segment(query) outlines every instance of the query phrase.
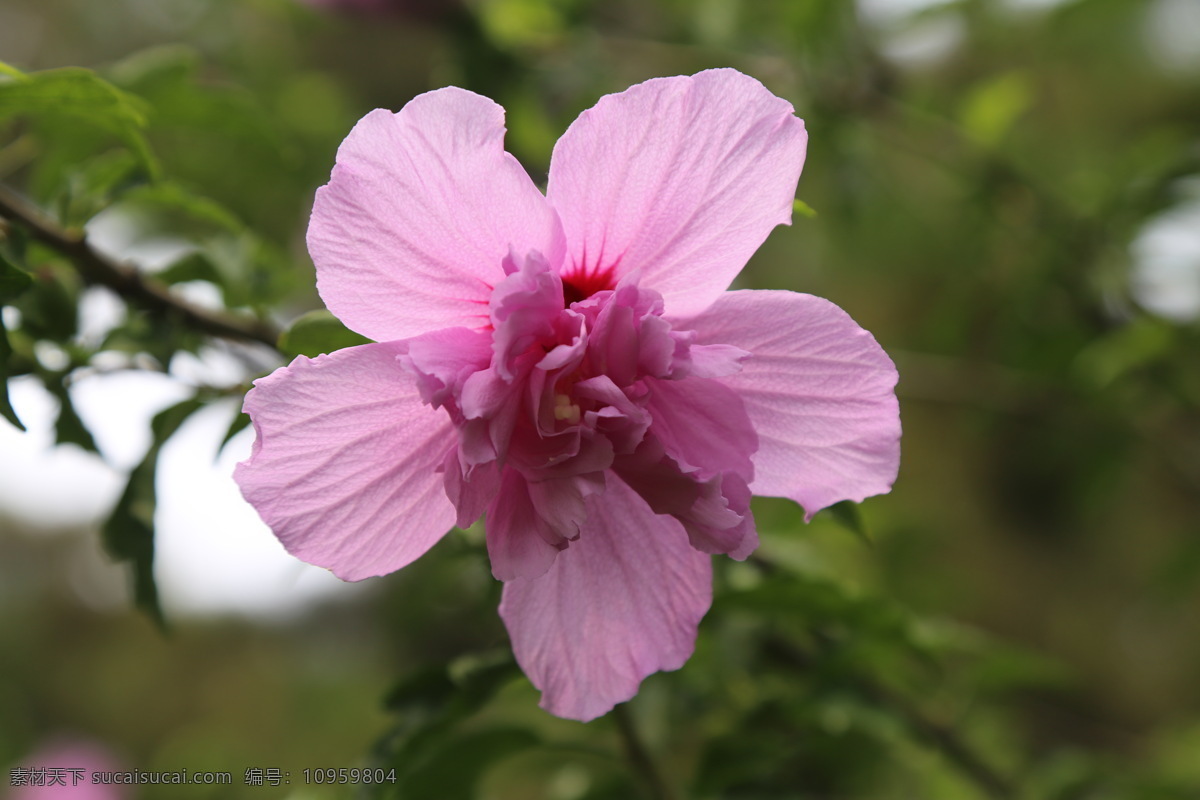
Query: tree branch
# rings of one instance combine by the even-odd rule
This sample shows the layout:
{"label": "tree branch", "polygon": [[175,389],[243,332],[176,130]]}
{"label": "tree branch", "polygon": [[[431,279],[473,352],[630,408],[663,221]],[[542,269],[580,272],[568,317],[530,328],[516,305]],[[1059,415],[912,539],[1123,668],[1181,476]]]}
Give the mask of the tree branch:
{"label": "tree branch", "polygon": [[23,228],[35,239],[68,259],[87,285],[105,286],[147,312],[176,320],[199,332],[236,341],[260,343],[277,350],[279,332],[274,326],[265,321],[207,310],[172,294],[169,289],[130,266],[114,262],[94,249],[83,234],[66,230],[7,187],[0,185],[0,215]]}
{"label": "tree branch", "polygon": [[653,800],[675,800],[675,796],[662,776],[641,739],[626,704],[618,704],[612,712],[629,762],[634,771],[642,778]]}

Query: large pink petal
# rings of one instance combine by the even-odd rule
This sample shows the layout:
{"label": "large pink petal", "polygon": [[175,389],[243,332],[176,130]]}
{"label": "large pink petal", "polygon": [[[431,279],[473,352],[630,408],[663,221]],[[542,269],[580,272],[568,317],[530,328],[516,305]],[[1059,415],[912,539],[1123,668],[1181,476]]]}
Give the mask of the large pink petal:
{"label": "large pink petal", "polygon": [[250,459],[238,465],[234,473],[243,493],[293,556],[328,569],[347,581],[394,572],[423,554],[455,524],[455,510],[446,497],[438,468],[455,439],[447,415],[423,404],[410,375],[397,360],[401,347],[391,343],[363,345],[313,359],[298,357],[289,365],[257,381],[244,402],[258,435]]}
{"label": "large pink petal", "polygon": [[339,148],[330,183],[318,190],[308,231],[308,246],[317,269],[318,290],[329,309],[349,327],[377,341],[403,339],[445,327],[479,328],[487,324],[490,289],[504,277],[502,262],[511,249],[522,255],[537,249],[555,268],[561,259],[562,235],[557,218],[519,163],[503,150],[504,110],[489,99],[452,86],[416,97],[396,115],[379,108],[362,118]]}
{"label": "large pink petal", "polygon": [[516,658],[534,685],[543,692],[541,706],[555,715],[586,721],[606,713],[616,704],[634,697],[642,680],[654,671],[679,669],[693,652],[698,623],[711,603],[711,557],[693,550],[681,525],[673,518],[655,515],[641,498],[610,473],[605,493],[588,497],[588,517],[579,538],[561,552],[548,572],[538,578],[512,580],[505,585],[500,611],[512,640]]}
{"label": "large pink petal", "polygon": [[804,160],[807,136],[791,105],[767,91],[759,82],[732,69],[719,69],[689,77],[657,78],[605,97],[573,123],[553,150],[547,196],[563,221],[569,252],[563,267],[564,280],[582,291],[603,288],[630,273],[640,273],[640,286],[662,293],[668,314],[698,314],[722,292],[776,225],[790,224],[794,193]]}
{"label": "large pink petal", "polygon": [[789,497],[802,504],[809,516],[841,499],[857,501],[889,490],[898,472],[900,427],[898,404],[894,391],[898,375],[891,360],[872,337],[837,306],[819,297],[784,291],[739,291],[726,293],[707,312],[678,324],[696,330],[699,342],[731,344],[751,353],[740,372],[718,379],[741,396],[760,441],[754,457],[755,477],[750,487],[758,494]]}

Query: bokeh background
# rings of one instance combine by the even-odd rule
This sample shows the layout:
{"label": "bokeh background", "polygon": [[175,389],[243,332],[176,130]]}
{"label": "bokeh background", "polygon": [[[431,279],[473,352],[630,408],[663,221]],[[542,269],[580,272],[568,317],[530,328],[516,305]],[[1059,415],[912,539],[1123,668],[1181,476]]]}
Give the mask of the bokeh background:
{"label": "bokeh background", "polygon": [[[508,109],[508,148],[541,183],[556,136],[599,97],[648,78],[732,65],[794,103],[811,136],[794,226],[776,229],[737,284],[809,292],[834,300],[875,336],[898,364],[904,437],[901,475],[892,493],[806,524],[790,502],[756,503],[763,548],[749,563],[718,563],[717,593],[693,658],[680,672],[652,676],[625,711],[586,725],[549,718],[510,658],[479,530],[457,531],[402,573],[350,587],[288,558],[238,495],[228,475],[251,441],[234,423],[247,382],[285,361],[270,348],[212,340],[83,283],[61,255],[23,240],[19,224],[0,228],[6,254],[35,276],[33,288],[5,304],[10,399],[27,432],[0,430],[0,765],[17,769],[73,746],[134,770],[230,771],[232,786],[141,787],[108,796],[147,798],[806,798],[1196,798],[1200,792],[1200,3],[1190,0],[460,0],[5,0],[0,6],[0,60],[26,72],[84,66],[133,97],[131,130],[65,107],[25,108],[0,92],[0,181],[114,257],[136,265],[197,304],[251,312],[284,327],[319,305],[302,237],[314,189],[327,179],[337,145],[360,115],[451,83],[492,97]],[[154,524],[165,630],[135,604],[129,563],[118,563],[121,511]],[[384,789],[306,783],[303,769],[373,766],[398,770]],[[287,771],[290,785],[246,785],[247,769]],[[4,773],[0,796],[26,797]]]}

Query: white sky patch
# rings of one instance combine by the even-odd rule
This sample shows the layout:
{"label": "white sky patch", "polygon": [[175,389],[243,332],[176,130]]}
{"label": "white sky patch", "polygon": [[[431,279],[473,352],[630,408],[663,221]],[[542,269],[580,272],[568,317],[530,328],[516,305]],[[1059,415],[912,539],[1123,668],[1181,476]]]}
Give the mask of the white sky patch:
{"label": "white sky patch", "polygon": [[202,308],[215,311],[225,311],[225,306],[220,289],[211,282],[199,280],[176,283],[171,288],[171,292],[189,303]]}
{"label": "white sky patch", "polygon": [[121,473],[98,458],[74,446],[55,447],[53,427],[57,414],[57,402],[34,377],[21,377],[9,381],[9,394],[14,409],[28,430],[23,433],[5,421],[0,422],[0,504],[6,511],[40,528],[51,529],[77,527],[98,519],[117,499],[123,479]]}
{"label": "white sky patch", "polygon": [[1130,246],[1134,264],[1130,280],[1132,293],[1138,303],[1151,312],[1176,321],[1186,322],[1200,318],[1200,178],[1193,178],[1189,183],[1189,199],[1158,215],[1146,224]]}
{"label": "white sky patch", "polygon": [[[231,400],[203,410],[188,420],[164,447],[159,459],[156,573],[164,607],[172,617],[232,614],[271,618],[292,616],[328,598],[354,596],[363,587],[344,583],[326,571],[289,556],[241,495],[232,478],[233,465],[249,456],[253,430],[243,431],[218,459],[215,455],[239,401]],[[77,411],[94,436],[103,459],[71,445],[55,448],[53,429],[58,403],[31,377],[10,381],[11,401],[28,430],[24,434],[4,422],[0,427],[0,505],[41,530],[98,524],[108,515],[124,487],[128,471],[141,461],[150,443],[149,421],[155,413],[189,396],[189,387],[166,375],[133,370],[83,377],[72,386],[71,395]],[[234,368],[228,355],[206,353],[203,358],[180,358],[178,371],[211,378],[226,375]]]}
{"label": "white sky patch", "polygon": [[876,31],[880,39],[881,52],[889,60],[901,66],[919,67],[939,62],[956,50],[965,39],[966,28],[960,14],[950,7],[918,18],[918,14],[951,5],[945,0],[857,0],[858,14],[865,24]]}
{"label": "white sky patch", "polygon": [[1200,73],[1200,0],[1155,0],[1147,4],[1144,33],[1145,43],[1151,59],[1167,72],[1186,74]]}
{"label": "white sky patch", "polygon": [[934,7],[947,5],[950,0],[857,0],[857,6],[860,17],[867,23],[882,27],[893,26],[903,22],[913,15]]}
{"label": "white sky patch", "polygon": [[197,249],[194,243],[180,237],[147,234],[144,226],[137,216],[118,206],[112,206],[102,211],[90,219],[86,225],[88,241],[96,250],[112,259],[123,262],[131,262],[150,272],[159,271]]}
{"label": "white sky patch", "polygon": [[122,323],[126,314],[125,304],[111,289],[99,286],[85,288],[80,297],[79,310],[79,326],[77,337],[82,344],[89,347],[97,347],[111,331]]}
{"label": "white sky patch", "polygon": [[954,52],[965,39],[966,30],[963,20],[957,15],[944,14],[915,22],[887,35],[882,44],[882,53],[890,60],[901,65],[916,66],[938,63]]}
{"label": "white sky patch", "polygon": [[1078,0],[1004,0],[1004,5],[1018,12],[1042,12],[1049,11],[1073,2],[1078,2]]}
{"label": "white sky patch", "polygon": [[325,570],[305,564],[288,553],[242,497],[231,476],[235,465],[249,456],[254,435],[252,429],[243,430],[216,459],[217,446],[228,427],[238,402],[215,404],[192,416],[163,449],[160,466],[165,478],[159,482],[159,509],[156,519],[159,560],[156,572],[168,614],[233,612],[258,616],[287,617],[304,610],[316,599],[355,595],[365,584],[346,584]]}
{"label": "white sky patch", "polygon": [[245,369],[240,361],[228,352],[212,347],[203,347],[195,354],[185,351],[178,351],[172,358],[169,369],[171,375],[190,384],[220,387],[242,383],[248,380]]}
{"label": "white sky patch", "polygon": [[[254,431],[245,429],[218,458],[216,453],[241,400],[232,398],[195,413],[162,448],[157,466],[156,570],[162,602],[169,616],[230,614],[275,618],[297,615],[316,602],[358,594],[363,586],[346,584],[327,572],[290,556],[243,498],[232,478],[234,464],[248,457]],[[169,374],[135,369],[140,359],[115,352],[100,354],[69,388],[72,401],[103,457],[72,446],[53,446],[57,401],[32,377],[10,381],[10,396],[27,433],[0,421],[0,507],[42,530],[98,526],[109,514],[124,489],[129,471],[141,462],[151,442],[150,421],[156,413],[192,395],[193,386],[227,387],[245,383],[259,360],[244,352],[245,362],[224,347],[208,347],[196,354],[178,353],[171,359]],[[95,216],[87,225],[89,241],[101,252],[152,273],[196,249],[188,241],[146,233],[137,216],[115,207]],[[80,301],[80,340],[94,347],[126,314],[123,300],[105,289],[88,289]],[[106,587],[126,585],[125,569],[103,561],[81,559],[67,566],[82,601],[99,608],[114,604]],[[196,281],[176,285],[172,290],[198,306],[223,308],[219,290],[208,282]],[[39,349],[39,357],[52,362],[60,354]]]}

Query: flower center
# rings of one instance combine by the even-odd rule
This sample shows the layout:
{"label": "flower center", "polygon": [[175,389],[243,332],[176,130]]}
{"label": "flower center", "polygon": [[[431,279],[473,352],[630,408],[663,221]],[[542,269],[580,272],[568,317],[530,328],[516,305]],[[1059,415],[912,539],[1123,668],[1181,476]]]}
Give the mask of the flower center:
{"label": "flower center", "polygon": [[585,268],[570,274],[562,276],[562,284],[564,300],[564,307],[569,308],[573,303],[582,301],[601,291],[614,289],[613,272],[612,266],[601,269],[589,270]]}

